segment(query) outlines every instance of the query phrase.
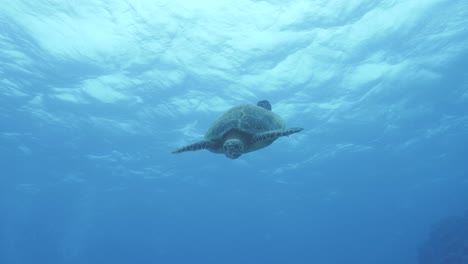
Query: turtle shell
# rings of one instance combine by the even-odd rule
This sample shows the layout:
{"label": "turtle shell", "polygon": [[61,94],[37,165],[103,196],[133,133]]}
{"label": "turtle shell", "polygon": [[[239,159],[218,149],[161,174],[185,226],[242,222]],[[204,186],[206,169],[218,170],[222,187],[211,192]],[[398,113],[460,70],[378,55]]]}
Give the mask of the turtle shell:
{"label": "turtle shell", "polygon": [[[221,148],[223,143],[227,138],[238,137],[242,137],[245,144],[247,144],[249,138],[258,133],[285,128],[285,123],[277,114],[258,106],[250,104],[245,104],[233,107],[226,112],[214,122],[205,135],[205,139],[215,141],[218,146],[217,148]],[[256,143],[256,146],[245,146],[245,152],[252,151],[266,146],[272,143],[275,139],[269,141]]]}

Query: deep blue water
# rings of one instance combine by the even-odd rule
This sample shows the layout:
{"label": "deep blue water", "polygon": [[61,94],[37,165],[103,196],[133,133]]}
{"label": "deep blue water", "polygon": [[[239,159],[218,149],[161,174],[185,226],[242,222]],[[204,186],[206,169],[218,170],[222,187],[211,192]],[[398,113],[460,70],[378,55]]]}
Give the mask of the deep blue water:
{"label": "deep blue water", "polygon": [[[0,11],[0,264],[54,263],[240,263],[395,264],[468,263],[468,220],[468,199],[468,0],[344,1],[190,1],[91,1],[27,0],[1,1]],[[212,122],[231,106],[269,99],[275,112],[284,119],[288,127],[303,127],[305,131],[278,140],[270,146],[234,160],[204,150],[173,155],[170,151],[201,139]]]}

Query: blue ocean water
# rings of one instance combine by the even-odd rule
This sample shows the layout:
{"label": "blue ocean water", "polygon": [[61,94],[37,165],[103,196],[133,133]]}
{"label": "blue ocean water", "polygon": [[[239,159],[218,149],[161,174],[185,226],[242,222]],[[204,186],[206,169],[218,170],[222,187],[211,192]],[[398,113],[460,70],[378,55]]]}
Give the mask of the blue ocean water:
{"label": "blue ocean water", "polygon": [[[468,63],[468,0],[357,0],[353,1],[159,0],[116,1],[1,0],[0,11],[0,264],[57,263],[233,263],[399,264],[468,263]],[[200,140],[213,121],[231,106],[268,99],[275,113],[281,116],[289,127],[303,127],[305,131],[278,140],[270,146],[234,160],[203,150],[172,155],[175,148]]]}

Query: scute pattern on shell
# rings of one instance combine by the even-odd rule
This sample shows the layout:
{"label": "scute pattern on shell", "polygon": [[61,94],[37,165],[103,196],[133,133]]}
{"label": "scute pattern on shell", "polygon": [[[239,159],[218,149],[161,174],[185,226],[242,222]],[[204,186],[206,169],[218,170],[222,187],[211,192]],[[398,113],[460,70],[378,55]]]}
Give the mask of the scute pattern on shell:
{"label": "scute pattern on shell", "polygon": [[284,121],[276,114],[263,108],[250,104],[245,104],[231,108],[215,121],[204,137],[209,140],[218,140],[224,136],[228,132],[232,129],[236,128],[252,136],[257,133],[264,132],[272,130],[281,129],[285,127]]}

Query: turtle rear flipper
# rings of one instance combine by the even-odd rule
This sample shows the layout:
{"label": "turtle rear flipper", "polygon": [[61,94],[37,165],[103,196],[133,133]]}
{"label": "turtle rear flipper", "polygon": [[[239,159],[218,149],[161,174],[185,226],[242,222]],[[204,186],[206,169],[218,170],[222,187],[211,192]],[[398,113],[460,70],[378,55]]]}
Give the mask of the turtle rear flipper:
{"label": "turtle rear flipper", "polygon": [[252,138],[251,141],[253,143],[266,140],[273,139],[283,136],[288,136],[292,134],[297,133],[303,130],[303,128],[288,128],[290,129],[285,129],[269,131],[255,134]]}
{"label": "turtle rear flipper", "polygon": [[258,106],[270,111],[272,110],[271,104],[268,102],[270,101],[264,100],[260,101],[257,103],[257,107]]}
{"label": "turtle rear flipper", "polygon": [[213,149],[215,144],[213,141],[208,140],[204,140],[179,148],[172,152],[172,154],[183,153],[181,152],[191,151],[195,151],[203,149]]}

